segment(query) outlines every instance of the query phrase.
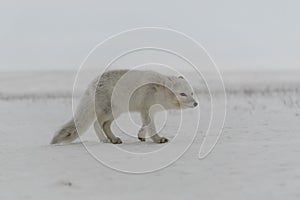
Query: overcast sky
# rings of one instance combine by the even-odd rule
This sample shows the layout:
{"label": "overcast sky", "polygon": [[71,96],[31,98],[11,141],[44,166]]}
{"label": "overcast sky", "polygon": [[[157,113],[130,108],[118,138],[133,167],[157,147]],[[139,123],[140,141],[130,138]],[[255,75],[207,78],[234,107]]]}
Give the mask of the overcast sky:
{"label": "overcast sky", "polygon": [[251,69],[300,69],[300,27],[299,23],[300,17],[300,1],[277,0],[225,0],[188,1],[164,0],[129,0],[125,1],[117,0],[102,1],[50,0],[46,1],[38,0],[0,0],[0,20],[1,24],[0,41],[0,70],[53,69],[77,69],[81,62],[90,50],[98,43],[110,36],[124,30],[133,28],[146,26],[167,27],[186,33],[204,45],[219,66],[221,70],[232,69],[246,70]]}

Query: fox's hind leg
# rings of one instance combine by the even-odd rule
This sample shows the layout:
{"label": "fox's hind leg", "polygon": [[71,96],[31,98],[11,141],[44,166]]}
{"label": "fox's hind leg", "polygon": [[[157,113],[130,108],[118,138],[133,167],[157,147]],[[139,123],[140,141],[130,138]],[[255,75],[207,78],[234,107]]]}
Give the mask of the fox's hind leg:
{"label": "fox's hind leg", "polygon": [[105,121],[102,126],[103,128],[103,130],[108,139],[112,142],[110,143],[117,144],[121,144],[122,142],[122,140],[114,135],[111,130],[111,125],[113,121],[114,120],[107,120],[109,121]]}
{"label": "fox's hind leg", "polygon": [[[111,125],[113,121],[115,118],[113,117],[118,117],[115,113],[115,115],[112,114],[110,100],[108,101],[109,100],[104,101],[105,99],[104,97],[103,99],[95,100],[95,106],[96,118],[96,122],[100,123],[100,125],[102,128],[103,132],[101,131],[101,129],[98,124],[94,124],[95,130],[96,131],[99,138],[101,141],[101,138],[106,137],[111,143],[116,144],[121,144],[122,142],[122,140],[114,135],[112,131],[111,130]],[[104,131],[105,136],[103,134]],[[101,134],[100,131],[102,132]]]}
{"label": "fox's hind leg", "polygon": [[138,139],[143,142],[147,141],[146,140],[146,135],[147,129],[143,124],[143,126],[139,131],[138,135]]}
{"label": "fox's hind leg", "polygon": [[94,129],[99,140],[104,143],[108,143],[110,142],[103,132],[102,127],[101,129],[100,125],[97,120],[94,122]]}

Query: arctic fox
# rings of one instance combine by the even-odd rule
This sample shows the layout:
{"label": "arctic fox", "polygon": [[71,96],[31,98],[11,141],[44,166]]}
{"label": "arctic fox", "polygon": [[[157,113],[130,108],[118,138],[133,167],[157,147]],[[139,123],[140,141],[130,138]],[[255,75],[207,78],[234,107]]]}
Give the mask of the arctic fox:
{"label": "arctic fox", "polygon": [[[152,109],[152,106],[159,105],[167,110],[174,109],[194,108],[198,105],[193,96],[193,91],[186,80],[182,76],[178,77],[174,76],[166,76],[156,72],[151,71],[129,70],[116,70],[106,72],[91,82],[80,101],[77,109],[72,119],[61,127],[52,140],[50,144],[65,143],[69,143],[73,141],[83,133],[94,123],[94,129],[100,141],[106,142],[110,142],[114,144],[121,144],[122,140],[114,135],[111,130],[111,123],[121,114],[125,112],[139,112],[142,120],[142,126],[138,134],[138,138],[141,142],[146,140],[146,133],[148,133],[150,138],[156,143],[163,143],[168,142],[167,138],[159,136],[156,131],[153,117],[157,109]],[[128,102],[125,101],[128,97]]]}

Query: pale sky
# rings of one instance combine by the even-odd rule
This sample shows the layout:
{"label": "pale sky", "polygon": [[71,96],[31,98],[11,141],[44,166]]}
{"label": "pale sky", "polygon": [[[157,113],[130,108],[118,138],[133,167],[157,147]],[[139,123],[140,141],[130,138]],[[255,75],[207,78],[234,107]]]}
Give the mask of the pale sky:
{"label": "pale sky", "polygon": [[46,70],[53,69],[76,70],[89,51],[98,43],[112,35],[128,29],[147,26],[164,27],[174,29],[187,34],[195,39],[205,47],[222,70],[233,69],[245,70],[258,69],[266,70],[271,69],[300,69],[300,28],[299,24],[300,16],[300,1],[277,0],[235,0],[219,1],[213,0],[199,1],[153,0],[149,1],[137,0],[118,1],[114,0],[104,1],[99,0],[95,1],[57,0],[46,1],[36,0],[1,0],[0,13],[1,30],[0,35],[0,70],[26,70],[33,69]]}

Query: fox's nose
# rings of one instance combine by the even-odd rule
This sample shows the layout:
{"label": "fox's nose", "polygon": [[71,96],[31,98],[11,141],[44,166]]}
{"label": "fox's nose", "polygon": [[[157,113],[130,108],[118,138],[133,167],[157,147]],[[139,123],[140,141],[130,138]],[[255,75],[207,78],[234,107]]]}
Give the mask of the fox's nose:
{"label": "fox's nose", "polygon": [[193,106],[194,105],[195,108],[198,104],[197,102],[194,102]]}

